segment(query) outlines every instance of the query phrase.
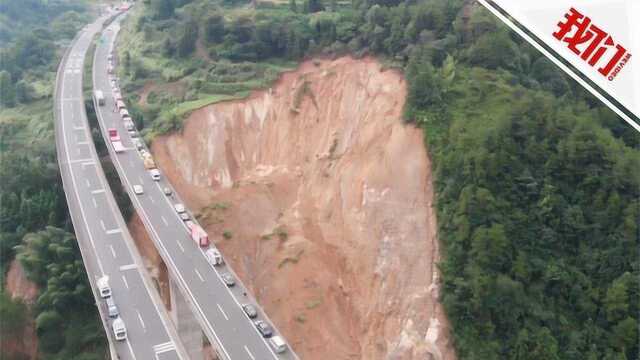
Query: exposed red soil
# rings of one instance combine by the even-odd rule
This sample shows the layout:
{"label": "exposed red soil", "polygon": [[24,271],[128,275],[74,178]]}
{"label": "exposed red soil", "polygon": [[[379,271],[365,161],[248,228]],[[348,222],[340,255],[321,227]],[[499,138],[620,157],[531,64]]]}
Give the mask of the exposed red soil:
{"label": "exposed red soil", "polygon": [[198,212],[200,220],[230,263],[301,357],[305,359],[456,359],[449,335],[449,326],[438,299],[438,241],[431,170],[421,130],[402,124],[401,116],[406,94],[406,84],[401,74],[385,70],[374,59],[341,58],[303,63],[296,71],[284,74],[271,90],[255,92],[249,99],[212,105],[192,112],[181,133],[158,138],[151,147],[158,163],[190,207]]}
{"label": "exposed red soil", "polygon": [[[22,331],[11,337],[0,339],[0,347],[2,354],[2,359],[5,355],[9,359],[28,359],[35,360],[38,356],[38,344],[35,326],[35,322],[30,312],[27,315],[27,323]],[[19,299],[29,306],[33,304],[37,298],[39,289],[36,284],[31,281],[27,278],[23,268],[19,261],[13,260],[10,265],[6,278],[5,285],[5,289],[12,299]]]}

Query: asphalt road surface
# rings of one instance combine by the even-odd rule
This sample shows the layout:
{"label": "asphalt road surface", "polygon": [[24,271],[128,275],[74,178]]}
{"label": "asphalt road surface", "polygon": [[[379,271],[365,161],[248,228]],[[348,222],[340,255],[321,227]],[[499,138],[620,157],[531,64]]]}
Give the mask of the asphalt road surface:
{"label": "asphalt road surface", "polygon": [[96,295],[96,279],[108,275],[114,299],[129,334],[126,341],[116,341],[111,330],[112,319],[107,318],[104,301],[96,296],[113,354],[120,359],[136,359],[140,360],[157,359],[188,359],[163,306],[146,272],[106,180],[93,143],[85,111],[82,89],[85,56],[94,35],[100,32],[103,23],[109,16],[103,16],[83,29],[72,44],[59,68],[56,84],[55,109],[55,130],[59,164],[68,205],[89,279]]}
{"label": "asphalt road surface", "polygon": [[[236,360],[297,359],[296,355],[288,345],[286,351],[278,355],[266,340],[258,331],[251,320],[241,308],[241,304],[252,303],[258,310],[258,319],[271,323],[265,314],[259,307],[243,285],[227,265],[213,267],[205,260],[204,251],[191,238],[184,223],[172,206],[180,201],[174,190],[173,196],[166,196],[162,189],[171,186],[165,178],[161,177],[160,181],[154,181],[143,165],[142,159],[124,125],[122,119],[116,109],[111,80],[108,57],[114,45],[114,40],[119,30],[119,24],[115,22],[103,32],[95,53],[93,76],[94,90],[101,90],[105,96],[105,105],[96,107],[99,122],[112,159],[124,185],[128,192],[135,207],[174,280],[191,306],[206,335],[212,343],[218,345],[218,354],[224,358]],[[108,128],[116,128],[126,151],[118,153],[115,152],[106,135]],[[236,280],[236,285],[230,288],[226,286],[221,277],[222,273],[231,273]],[[132,190],[134,185],[142,185],[144,193],[137,196]],[[278,334],[274,327],[274,335]]]}

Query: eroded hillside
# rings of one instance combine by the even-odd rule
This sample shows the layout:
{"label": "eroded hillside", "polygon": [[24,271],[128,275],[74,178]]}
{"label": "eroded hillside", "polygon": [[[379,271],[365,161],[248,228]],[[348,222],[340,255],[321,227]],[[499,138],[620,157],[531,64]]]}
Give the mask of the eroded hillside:
{"label": "eroded hillside", "polygon": [[228,260],[299,354],[303,359],[424,359],[429,352],[437,359],[454,359],[442,306],[437,301],[437,272],[438,248],[430,166],[420,130],[402,123],[401,115],[407,88],[402,76],[394,71],[384,71],[375,60],[342,58],[332,61],[304,62],[297,71],[284,74],[273,88],[255,93],[248,100],[220,103],[194,111],[186,122],[182,133],[159,138],[153,143],[153,151],[160,166],[206,227]]}

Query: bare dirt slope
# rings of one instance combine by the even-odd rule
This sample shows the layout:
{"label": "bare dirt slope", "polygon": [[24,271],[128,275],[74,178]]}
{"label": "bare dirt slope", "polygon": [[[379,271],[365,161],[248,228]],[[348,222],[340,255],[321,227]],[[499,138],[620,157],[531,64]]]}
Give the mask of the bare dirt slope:
{"label": "bare dirt slope", "polygon": [[[15,331],[11,332],[11,336],[4,338],[0,338],[0,358],[4,359],[3,354],[8,358],[37,360],[38,354],[38,344],[34,318],[29,309],[26,315],[27,321],[22,331]],[[28,279],[24,270],[21,264],[18,260],[13,260],[10,264],[6,277],[5,284],[5,289],[12,299],[18,299],[29,305],[33,305],[38,295],[38,289],[37,285]]]}
{"label": "bare dirt slope", "polygon": [[407,87],[400,73],[383,70],[375,60],[341,59],[305,62],[294,72],[286,73],[272,89],[255,93],[247,100],[221,103],[196,110],[189,118],[182,133],[160,138],[154,142],[153,151],[161,167],[192,209],[198,210],[199,217],[226,257],[301,357],[305,359],[430,359],[455,359],[448,335],[448,325],[437,299],[437,277],[435,264],[438,254],[431,173],[420,130],[402,124],[401,115]]}

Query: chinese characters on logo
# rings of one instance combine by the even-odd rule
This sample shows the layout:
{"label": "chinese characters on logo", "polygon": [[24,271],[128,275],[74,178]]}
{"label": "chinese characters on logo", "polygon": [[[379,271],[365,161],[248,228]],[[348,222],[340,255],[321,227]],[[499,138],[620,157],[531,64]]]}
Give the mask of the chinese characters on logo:
{"label": "chinese characters on logo", "polygon": [[557,39],[566,43],[568,48],[591,66],[595,66],[601,59],[603,64],[597,71],[611,81],[615,78],[632,56],[621,44],[616,44],[613,39],[608,33],[592,23],[590,18],[586,17],[575,9],[571,8],[565,15],[566,21],[558,23],[558,30],[552,34]]}

